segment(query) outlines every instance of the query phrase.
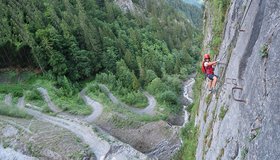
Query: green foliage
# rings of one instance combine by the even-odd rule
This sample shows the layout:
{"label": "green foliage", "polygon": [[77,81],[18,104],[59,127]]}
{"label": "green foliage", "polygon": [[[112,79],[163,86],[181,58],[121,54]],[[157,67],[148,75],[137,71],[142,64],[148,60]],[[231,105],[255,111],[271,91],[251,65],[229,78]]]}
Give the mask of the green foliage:
{"label": "green foliage", "polygon": [[[123,13],[113,2],[105,0],[90,0],[78,1],[66,0],[62,2],[45,0],[43,4],[40,0],[18,2],[14,0],[0,2],[1,11],[0,50],[0,67],[21,67],[40,68],[44,73],[45,77],[34,82],[32,88],[26,89],[24,93],[29,101],[41,103],[42,99],[37,94],[36,88],[41,86],[47,89],[54,103],[63,109],[76,114],[86,114],[90,112],[89,107],[84,105],[77,96],[80,86],[76,83],[94,78],[96,83],[106,84],[114,94],[126,103],[138,107],[143,107],[147,105],[147,98],[138,89],[145,88],[159,100],[159,104],[163,106],[167,114],[171,112],[179,112],[181,108],[178,100],[181,89],[181,80],[187,75],[195,71],[195,65],[199,58],[200,45],[202,40],[201,31],[191,24],[200,25],[201,21],[202,10],[186,4],[180,6],[180,1],[174,2],[147,0],[145,5],[138,0],[134,0],[136,7],[145,8],[142,14]],[[104,98],[96,87],[97,98]]]}
{"label": "green foliage", "polygon": [[24,90],[28,88],[28,86],[19,84],[0,84],[0,93],[4,93],[7,94],[11,93],[13,96],[18,97],[22,97],[23,95]]}
{"label": "green foliage", "polygon": [[231,1],[229,0],[210,0],[210,4],[211,14],[213,14],[213,40],[211,46],[214,50],[214,51],[216,55],[219,51],[219,48],[222,40],[224,25],[225,19],[227,15],[227,10],[229,6]]}
{"label": "green foliage", "polygon": [[190,121],[187,125],[182,131],[181,133],[184,138],[183,145],[183,146],[175,156],[173,159],[192,160],[194,160],[195,159],[196,149],[198,141],[198,135],[197,137],[198,132],[198,128],[194,127],[194,121]]}
{"label": "green foliage", "polygon": [[20,109],[15,106],[8,106],[2,102],[0,104],[0,115],[11,116],[9,117],[24,118],[28,118],[28,119],[32,118],[31,116],[27,114],[24,110]]}
{"label": "green foliage", "polygon": [[208,116],[208,112],[207,109],[204,113],[203,119],[205,123],[206,121]]}
{"label": "green foliage", "polygon": [[43,101],[42,97],[39,92],[35,87],[34,89],[25,91],[24,96],[25,94],[25,98],[27,101],[31,101],[42,100]]}
{"label": "green foliage", "polygon": [[[142,86],[148,83],[155,78],[149,71],[147,79],[143,79],[144,84],[141,81],[140,71],[141,69],[153,71],[158,77],[161,77],[163,68],[170,74],[179,73],[181,67],[185,67],[191,63],[189,60],[196,55],[196,49],[199,43],[192,41],[199,35],[199,31],[190,24],[188,19],[192,16],[192,21],[201,21],[202,10],[183,3],[182,4],[189,9],[184,9],[179,4],[179,0],[175,5],[171,5],[163,0],[157,2],[150,0],[146,2],[147,6],[144,15],[124,13],[112,2],[100,0],[96,1],[86,0],[82,2],[78,1],[74,2],[66,0],[62,3],[47,0],[43,3],[38,0],[33,2],[25,1],[21,3],[12,0],[0,2],[2,10],[1,15],[0,47],[0,64],[4,67],[28,67],[38,67],[50,73],[59,81],[63,81],[61,77],[65,76],[70,82],[75,82],[86,79],[94,75],[107,71],[116,74],[117,68],[115,64],[123,59],[125,64],[121,63],[122,66],[127,66],[130,72],[135,74],[134,80],[127,85],[137,90],[139,87],[136,77]],[[125,79],[129,77],[128,72],[121,76],[117,79]],[[140,57],[142,60],[140,68],[136,57]],[[138,7],[144,8],[139,1],[135,1]],[[179,53],[169,52],[174,49],[177,49]],[[182,15],[179,10],[184,10]]]}
{"label": "green foliage", "polygon": [[155,96],[157,100],[160,105],[161,106],[165,108],[167,113],[171,112],[176,113],[180,112],[181,110],[181,105],[179,102],[179,96],[181,89],[181,80],[177,77],[179,76],[173,76],[165,75],[162,79],[158,78],[155,78],[146,88],[149,92]]}
{"label": "green foliage", "polygon": [[75,96],[67,97],[62,96],[58,97],[52,97],[56,105],[65,111],[66,111],[72,114],[79,115],[88,115],[92,113],[92,111],[91,107],[85,105],[85,104],[82,100],[78,95],[73,95]]}
{"label": "green foliage", "polygon": [[242,148],[241,153],[241,160],[245,160],[247,156],[248,152],[249,151],[247,147],[243,147],[245,148]]}
{"label": "green foliage", "polygon": [[58,77],[57,81],[56,82],[56,86],[57,84],[60,88],[57,93],[61,96],[64,96],[69,97],[74,95],[75,91],[77,88],[73,86],[73,84],[64,76],[62,77]]}
{"label": "green foliage", "polygon": [[102,73],[97,75],[95,79],[98,83],[106,84],[115,85],[117,82],[116,76],[110,72],[108,73]]}
{"label": "green foliage", "polygon": [[260,50],[260,54],[262,58],[267,58],[268,56],[269,51],[269,47],[268,44],[264,44],[264,46],[263,44]]}
{"label": "green foliage", "polygon": [[115,115],[111,118],[111,122],[116,126],[119,128],[128,127],[133,127],[137,125],[138,124],[134,121],[130,119],[124,119],[116,115]]}
{"label": "green foliage", "polygon": [[[57,81],[55,81],[47,80],[46,77],[38,77],[32,84],[32,89],[26,91],[25,93],[26,99],[42,108],[43,108],[44,111],[49,112],[49,111],[46,104],[37,89],[38,87],[42,87],[46,89],[51,99],[54,103],[56,105],[63,110],[73,114],[80,115],[87,115],[91,113],[92,113],[92,111],[91,107],[87,106],[79,96],[77,92],[78,88],[72,85],[66,77],[62,77],[61,82]],[[57,83],[61,83],[59,85],[64,87],[56,87]]]}
{"label": "green foliage", "polygon": [[205,100],[205,101],[207,105],[208,106],[211,102],[212,98],[212,94],[208,94]]}
{"label": "green foliage", "polygon": [[221,119],[222,120],[226,114],[228,110],[228,107],[222,106],[219,114],[219,119]]}
{"label": "green foliage", "polygon": [[188,112],[189,114],[191,112],[194,106],[194,103],[193,103],[189,105],[188,105],[186,109]]}
{"label": "green foliage", "polygon": [[136,117],[135,117],[137,121],[144,122],[148,122],[146,123],[150,122],[154,122],[157,121],[162,120],[166,121],[168,119],[168,115],[160,114],[162,115],[152,116],[147,115],[143,115]]}
{"label": "green foliage", "polygon": [[202,9],[194,5],[193,5],[186,3],[185,3],[181,0],[168,0],[167,2],[171,5],[175,7],[177,9],[182,13],[187,16],[194,25],[199,28],[202,29],[203,24],[202,19]]}
{"label": "green foliage", "polygon": [[29,72],[25,72],[19,73],[12,71],[8,71],[6,72],[2,72],[1,71],[0,76],[3,82],[0,85],[0,93],[7,94],[12,94],[13,97],[21,97],[23,96],[25,91],[31,89],[32,86],[31,86],[29,82],[34,78],[36,77],[33,73]]}
{"label": "green foliage", "polygon": [[133,75],[123,60],[122,60],[118,62],[117,63],[117,70],[116,72],[117,78],[123,87],[130,89],[131,89],[134,87],[132,86],[133,82]]}
{"label": "green foliage", "polygon": [[[38,0],[19,3],[14,0],[0,2],[2,13],[0,37],[0,63],[4,67],[15,67],[17,63],[22,67],[40,68],[52,82],[40,81],[33,85],[37,87],[44,86],[48,90],[53,101],[65,110],[76,113],[89,113],[89,108],[81,105],[76,95],[80,88],[77,83],[95,76],[96,82],[106,84],[114,94],[127,104],[139,107],[147,106],[147,98],[137,90],[146,88],[155,95],[168,112],[179,112],[181,107],[178,101],[181,82],[179,78],[194,72],[195,64],[198,59],[198,54],[201,42],[201,33],[189,21],[190,17],[194,24],[201,23],[202,10],[183,3],[184,8],[178,5],[181,1],[174,3],[163,0],[158,1],[150,0],[146,2],[147,8],[141,2],[135,1],[136,7],[145,8],[143,15],[127,13],[123,13],[113,2],[101,0],[66,1],[60,2],[47,0],[43,3]],[[40,104],[41,100],[35,95],[36,91],[27,88],[34,93],[27,92],[27,98]],[[18,63],[18,59],[23,61]]]}
{"label": "green foliage", "polygon": [[224,149],[223,147],[220,151],[219,156],[218,154],[217,160],[221,160],[224,154]]}
{"label": "green foliage", "polygon": [[169,87],[165,85],[163,81],[159,78],[154,79],[152,82],[151,82],[147,88],[149,92],[153,93],[151,94],[161,93],[165,90],[167,90],[164,88]]}
{"label": "green foliage", "polygon": [[[138,90],[140,88],[140,84],[134,73],[131,73],[126,66],[124,67],[119,69],[118,73],[119,72],[118,76],[124,75],[128,76],[128,78],[122,77],[123,81],[119,80],[117,80],[117,77],[111,73],[107,73],[98,74],[96,77],[96,82],[105,84],[115,96],[120,98],[120,100],[129,105],[140,108],[146,107],[148,104],[147,98]],[[95,88],[95,90],[99,90],[100,88],[96,85],[92,85],[91,89],[92,88]],[[124,80],[131,82],[130,86],[124,83],[126,81]],[[133,79],[129,79],[130,76]],[[107,92],[109,91],[104,91]],[[99,94],[101,93],[96,93]]]}
{"label": "green foliage", "polygon": [[251,142],[256,138],[259,136],[260,132],[260,128],[257,128],[252,131],[254,132],[251,132],[251,134],[249,138],[249,142]]}
{"label": "green foliage", "polygon": [[176,94],[174,92],[170,91],[166,91],[160,94],[160,100],[166,102],[168,103],[166,104],[172,105],[177,104],[177,99],[178,101]]}
{"label": "green foliage", "polygon": [[127,93],[127,95],[121,99],[122,101],[126,102],[126,104],[134,106],[140,108],[145,108],[147,105],[147,98],[142,94],[144,93],[142,93],[138,91],[139,92],[133,92]]}
{"label": "green foliage", "polygon": [[202,84],[204,80],[204,75],[200,72],[200,63],[198,63],[197,68],[197,72],[196,81],[193,88],[194,98],[194,102],[192,107],[191,108],[190,121],[184,129],[183,128],[182,134],[183,142],[183,146],[175,156],[174,159],[194,160],[195,158],[196,151],[198,140],[198,129],[195,125],[195,118],[198,113],[200,101],[201,91]]}

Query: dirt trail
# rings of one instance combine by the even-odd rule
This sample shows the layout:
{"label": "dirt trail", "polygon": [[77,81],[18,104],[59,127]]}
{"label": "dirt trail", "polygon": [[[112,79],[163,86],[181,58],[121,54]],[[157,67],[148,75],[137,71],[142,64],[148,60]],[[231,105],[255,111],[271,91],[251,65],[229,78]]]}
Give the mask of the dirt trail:
{"label": "dirt trail", "polygon": [[155,98],[153,96],[146,92],[144,92],[144,95],[147,97],[148,101],[148,106],[143,109],[141,109],[129,106],[125,104],[115,97],[105,85],[101,84],[99,86],[104,93],[107,94],[107,95],[111,101],[115,104],[118,104],[126,108],[127,108],[133,112],[139,114],[143,114],[154,115],[155,113],[155,108],[157,103],[156,102]]}
{"label": "dirt trail", "polygon": [[41,87],[40,87],[36,89],[40,92],[44,99],[47,103],[51,111],[55,113],[61,112],[61,109],[60,109],[52,102],[50,96],[49,98],[48,92],[47,90]]}
{"label": "dirt trail", "polygon": [[157,103],[154,97],[147,92],[144,92],[144,95],[147,97],[148,101],[148,105],[147,107],[143,109],[139,109],[137,108],[131,107],[132,111],[139,114],[143,114],[154,115],[155,113],[155,108]]}
{"label": "dirt trail", "polygon": [[87,144],[91,150],[95,155],[97,160],[126,160],[135,159],[144,160],[148,159],[147,156],[131,147],[131,146],[118,140],[112,136],[109,135],[98,127],[93,127],[89,125],[85,122],[78,119],[72,119],[71,117],[67,117],[71,119],[65,119],[57,117],[53,117],[42,113],[38,111],[26,108],[26,111],[31,115],[37,119],[43,121],[62,127],[72,132],[83,141],[83,143]]}
{"label": "dirt trail", "polygon": [[[103,111],[103,107],[99,102],[95,101],[86,95],[85,94],[85,89],[83,89],[80,93],[80,97],[82,98],[85,103],[91,107],[92,107],[93,111],[90,115],[82,119],[85,120],[87,122],[93,122],[101,115]],[[59,112],[61,112],[61,110],[57,107],[55,105],[51,100],[50,96],[48,94],[47,90],[41,87],[38,89],[43,97],[45,101],[48,105],[50,109],[51,110],[56,113]],[[62,115],[70,117],[75,118],[73,115],[65,114],[67,113],[62,113]]]}
{"label": "dirt trail", "polygon": [[4,103],[9,106],[13,105],[12,104],[12,95],[10,94],[6,94],[8,95],[5,95]]}
{"label": "dirt trail", "polygon": [[20,108],[24,108],[25,104],[25,97],[20,97],[18,100],[17,107]]}
{"label": "dirt trail", "polygon": [[98,160],[104,160],[106,156],[110,149],[110,147],[109,143],[99,138],[97,134],[93,131],[92,127],[85,125],[84,125],[80,122],[72,120],[73,121],[62,119],[63,118],[54,117],[41,113],[41,112],[26,108],[26,111],[31,115],[35,117],[36,119],[51,123],[69,130],[79,137],[84,143],[89,145],[89,147],[95,155]]}
{"label": "dirt trail", "polygon": [[92,107],[93,111],[91,114],[83,119],[88,122],[93,122],[101,115],[103,111],[103,107],[99,102],[95,101],[89,97],[85,95],[85,89],[83,89],[80,93],[80,95],[84,102],[88,105]]}

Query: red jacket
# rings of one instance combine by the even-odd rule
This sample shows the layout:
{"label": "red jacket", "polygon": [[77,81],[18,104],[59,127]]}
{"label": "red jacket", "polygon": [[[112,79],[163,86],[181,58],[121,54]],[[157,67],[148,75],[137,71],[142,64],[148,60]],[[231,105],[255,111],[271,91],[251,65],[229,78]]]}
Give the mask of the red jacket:
{"label": "red jacket", "polygon": [[214,67],[213,69],[212,65],[209,65],[205,67],[206,73],[207,75],[212,74],[214,74]]}

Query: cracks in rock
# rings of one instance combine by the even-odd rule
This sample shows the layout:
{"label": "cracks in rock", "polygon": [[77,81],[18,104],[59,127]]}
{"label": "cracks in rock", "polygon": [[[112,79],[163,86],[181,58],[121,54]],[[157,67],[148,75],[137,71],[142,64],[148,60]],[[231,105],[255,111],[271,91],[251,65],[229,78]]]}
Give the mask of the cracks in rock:
{"label": "cracks in rock", "polygon": [[[217,118],[217,101],[216,99],[216,103],[213,110],[212,110],[211,114],[208,115],[210,116],[209,121],[210,121],[207,128],[206,132],[203,137],[204,137],[204,144],[202,149],[203,151],[202,159],[205,159],[205,156],[211,147],[213,138],[214,136],[213,129],[214,131],[213,127],[216,122]],[[209,109],[206,109],[206,113],[207,111]],[[207,122],[208,121],[204,122],[207,123]],[[210,113],[210,108],[209,111]],[[205,125],[207,125],[206,123]]]}
{"label": "cracks in rock", "polygon": [[264,88],[264,92],[263,96],[266,97],[268,96],[267,89],[267,58],[265,58],[264,63],[264,75],[263,80],[264,84],[263,82]]}
{"label": "cracks in rock", "polygon": [[253,28],[251,33],[252,33],[246,48],[245,51],[244,55],[242,56],[241,61],[239,67],[238,79],[242,79],[243,76],[247,65],[247,62],[249,58],[252,54],[253,53],[253,49],[259,36],[264,17],[264,11],[266,4],[263,3],[263,1],[260,1],[259,4],[259,8],[255,17],[254,23],[253,24]]}
{"label": "cracks in rock", "polygon": [[[269,30],[269,37],[266,43],[264,44],[267,46],[266,53],[267,51],[267,55],[265,58],[264,56],[263,69],[264,67],[263,72],[263,83],[264,91],[263,95],[264,97],[268,97],[269,94],[267,90],[267,68],[268,56],[270,48],[270,44],[272,43],[272,39],[276,30],[274,30],[279,24],[278,22],[276,25]],[[278,28],[277,32],[279,30]]]}
{"label": "cracks in rock", "polygon": [[239,30],[243,30],[240,28],[242,28],[244,21],[247,16],[249,10],[253,0],[250,0],[248,7],[245,9],[245,13],[242,19]]}
{"label": "cracks in rock", "polygon": [[[229,54],[225,57],[227,57],[225,65],[225,67],[223,67],[223,68],[220,75],[218,76],[220,76],[220,80],[217,82],[221,84],[220,86],[225,85],[225,81],[226,81],[225,75],[227,71],[229,62],[231,58],[233,51],[234,48],[236,47],[237,41],[239,34],[238,29],[236,29],[234,33],[233,37],[227,48],[225,53],[223,54]],[[217,94],[218,95],[222,94],[221,93],[220,90]]]}
{"label": "cracks in rock", "polygon": [[250,133],[249,142],[253,141],[259,134],[260,132],[260,130],[262,126],[263,117],[262,117],[259,115],[251,125],[250,127],[251,129],[250,128]]}

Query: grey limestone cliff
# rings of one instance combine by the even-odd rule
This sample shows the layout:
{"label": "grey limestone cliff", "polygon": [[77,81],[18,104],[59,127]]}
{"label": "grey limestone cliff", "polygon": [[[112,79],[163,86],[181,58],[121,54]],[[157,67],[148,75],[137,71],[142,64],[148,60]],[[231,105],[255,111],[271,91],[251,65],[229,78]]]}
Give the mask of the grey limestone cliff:
{"label": "grey limestone cliff", "polygon": [[[225,56],[216,72],[220,76],[219,89],[216,95],[208,95],[206,88],[206,83],[202,89],[203,95],[200,102],[199,114],[196,118],[196,124],[199,128],[199,138],[196,156],[198,160],[202,159],[211,160],[219,159],[228,160],[246,159],[251,160],[278,160],[280,157],[280,121],[280,72],[278,71],[280,67],[280,1],[278,0],[232,0],[228,11],[223,40],[218,58]],[[206,38],[204,42],[205,47],[211,40],[211,15],[208,15],[207,23]],[[206,104],[206,98],[211,99],[210,103]]]}

